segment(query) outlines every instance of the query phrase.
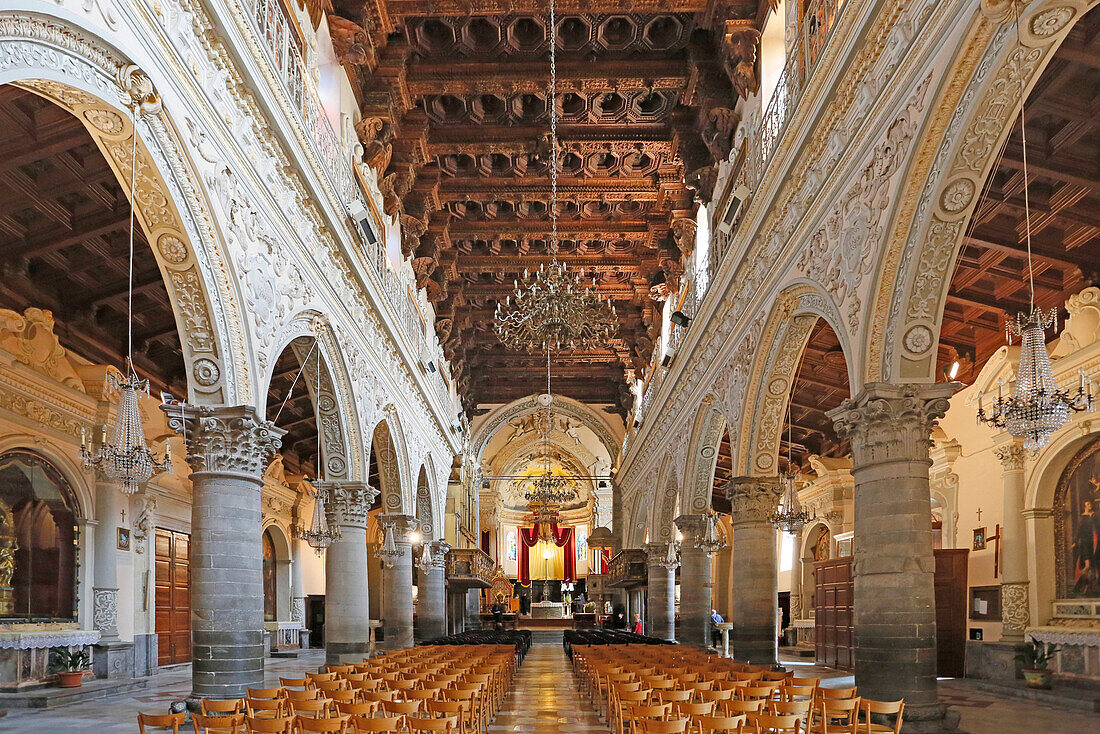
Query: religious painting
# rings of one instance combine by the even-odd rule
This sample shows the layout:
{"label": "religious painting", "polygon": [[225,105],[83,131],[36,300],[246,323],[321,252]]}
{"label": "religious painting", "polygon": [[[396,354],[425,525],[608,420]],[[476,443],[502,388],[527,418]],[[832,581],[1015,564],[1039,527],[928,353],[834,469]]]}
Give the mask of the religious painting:
{"label": "religious painting", "polygon": [[131,541],[130,530],[127,528],[117,528],[117,534],[116,545],[118,550],[129,551],[131,547]]}
{"label": "religious painting", "polygon": [[986,547],[986,528],[982,527],[973,529],[973,538],[972,549],[975,551],[984,550]]}
{"label": "religious painting", "polygon": [[1100,598],[1100,438],[1086,446],[1072,459],[1061,477],[1056,491],[1054,512],[1055,516],[1056,557],[1060,596],[1064,598]]}
{"label": "religious painting", "polygon": [[813,549],[813,557],[815,562],[830,560],[831,554],[831,538],[827,528],[821,528]]}

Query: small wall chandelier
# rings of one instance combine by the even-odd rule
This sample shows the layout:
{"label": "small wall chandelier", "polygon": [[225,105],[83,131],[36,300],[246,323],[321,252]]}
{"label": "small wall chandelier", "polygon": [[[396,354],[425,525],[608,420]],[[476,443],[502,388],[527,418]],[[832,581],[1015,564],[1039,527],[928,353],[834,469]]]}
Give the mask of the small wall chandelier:
{"label": "small wall chandelier", "polygon": [[667,552],[665,558],[656,564],[670,570],[677,568],[680,564],[680,544],[675,541],[670,541],[667,545]]}
{"label": "small wall chandelier", "polygon": [[512,349],[534,353],[551,350],[590,348],[608,343],[617,334],[619,326],[616,311],[609,296],[604,302],[592,293],[590,286],[582,285],[584,271],[580,270],[579,277],[568,270],[566,265],[558,261],[558,214],[557,209],[558,157],[556,85],[556,26],[555,3],[550,1],[550,61],[551,67],[549,95],[551,152],[550,165],[551,183],[550,214],[552,230],[548,249],[551,255],[551,263],[542,265],[532,276],[524,269],[523,280],[514,282],[514,300],[510,295],[503,304],[498,301],[495,317],[495,329],[502,343]]}
{"label": "small wall chandelier", "polygon": [[726,547],[727,542],[718,534],[716,516],[713,512],[706,515],[706,524],[702,537],[695,543],[694,547],[699,550],[711,555]]}
{"label": "small wall chandelier", "polygon": [[126,371],[125,377],[110,371],[106,377],[107,389],[119,392],[119,403],[109,443],[105,426],[100,445],[94,453],[90,449],[83,426],[81,430],[81,457],[85,466],[99,469],[106,478],[117,482],[125,494],[133,495],[157,473],[170,472],[172,467],[170,449],[167,440],[164,460],[159,462],[148,448],[141,416],[138,392],[149,394],[149,381],[138,377],[133,365],[133,289],[136,186],[137,123],[139,106],[135,105],[132,110],[132,127],[129,238],[128,320]]}
{"label": "small wall chandelier", "polygon": [[327,520],[322,488],[317,488],[315,495],[313,512],[309,528],[301,531],[297,534],[298,538],[306,542],[319,556],[340,537],[339,528],[330,526]]}
{"label": "small wall chandelier", "polygon": [[[1015,321],[1006,322],[1006,339],[1010,345],[1014,336],[1021,337],[1021,348],[1015,383],[1011,397],[1004,398],[1002,381],[998,380],[998,395],[991,412],[986,414],[979,397],[977,420],[1008,431],[1012,436],[1023,440],[1025,448],[1031,451],[1038,451],[1049,443],[1050,437],[1066,423],[1070,412],[1088,411],[1092,406],[1091,380],[1087,381],[1082,369],[1077,393],[1059,389],[1055,382],[1044,335],[1046,329],[1056,324],[1056,310],[1045,311],[1035,306],[1034,274],[1032,260],[1027,143],[1025,117],[1026,99],[1021,106],[1020,117],[1026,248],[1031,312],[1027,315],[1019,313]],[[1019,44],[1019,19],[1017,10],[1017,40]]]}
{"label": "small wall chandelier", "polygon": [[780,475],[780,483],[782,491],[780,502],[776,510],[768,515],[769,522],[782,532],[794,535],[798,535],[813,518],[802,506],[798,498],[798,491],[795,472],[791,470]]}

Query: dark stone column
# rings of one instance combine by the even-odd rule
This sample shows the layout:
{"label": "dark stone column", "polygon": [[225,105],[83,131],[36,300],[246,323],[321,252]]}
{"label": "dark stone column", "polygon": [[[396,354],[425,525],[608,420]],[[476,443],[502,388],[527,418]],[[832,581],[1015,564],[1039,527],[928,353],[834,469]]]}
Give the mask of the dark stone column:
{"label": "dark stone column", "polygon": [[675,597],[676,569],[680,563],[677,555],[669,559],[669,543],[652,543],[646,545],[648,582],[647,591],[647,604],[648,618],[645,625],[645,630],[647,635],[668,640],[675,640]]}
{"label": "dark stone column", "polygon": [[261,500],[262,476],[284,433],[270,422],[259,420],[252,406],[219,407],[165,406],[171,428],[184,434],[193,492],[190,553],[191,565],[192,700],[201,698],[228,699],[244,697],[248,687],[262,687],[264,676],[264,643],[261,526]]}
{"label": "dark stone column", "polygon": [[418,526],[415,517],[404,515],[380,515],[384,536],[391,528],[396,549],[395,555],[383,556],[383,581],[385,588],[383,615],[384,649],[395,650],[410,647],[414,644],[413,629],[412,568],[412,549],[408,534]]}
{"label": "dark stone column", "polygon": [[679,516],[675,521],[682,534],[680,582],[681,588],[681,633],[679,641],[684,644],[700,647],[710,647],[710,617],[712,605],[712,579],[711,558],[718,548],[709,544],[707,537],[708,515],[699,514]]}
{"label": "dark stone column", "polygon": [[769,515],[777,509],[781,494],[778,477],[736,477],[727,484],[726,492],[731,504],[731,524],[733,529],[734,563],[732,579],[733,593],[731,644],[734,660],[756,664],[775,664],[777,656],[778,563],[776,549],[776,529],[769,520]]}
{"label": "dark stone column", "polygon": [[316,483],[325,503],[326,518],[330,526],[339,530],[340,534],[326,551],[325,645],[326,664],[335,665],[361,661],[369,653],[369,600],[366,533],[369,510],[379,491],[365,483],[340,480]]}
{"label": "dark stone column", "polygon": [[430,548],[430,563],[426,564],[422,562],[418,565],[418,594],[416,604],[416,623],[414,632],[416,641],[426,641],[447,635],[447,610],[446,587],[444,571],[446,560],[450,547],[446,542],[438,540],[426,543],[425,548]]}
{"label": "dark stone column", "polygon": [[830,413],[838,436],[852,442],[855,489],[853,554],[855,657],[856,679],[861,695],[874,700],[906,700],[906,731],[942,731],[950,725],[945,706],[938,702],[936,676],[937,660],[933,553],[929,480],[931,429],[948,408],[948,397],[959,387],[955,384],[904,385],[873,383]]}

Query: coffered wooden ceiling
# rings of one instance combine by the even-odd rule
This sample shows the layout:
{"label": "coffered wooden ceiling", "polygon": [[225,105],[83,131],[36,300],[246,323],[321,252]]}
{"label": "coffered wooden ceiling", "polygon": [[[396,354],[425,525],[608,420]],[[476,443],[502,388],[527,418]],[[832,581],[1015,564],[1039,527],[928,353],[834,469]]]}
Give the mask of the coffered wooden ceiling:
{"label": "coffered wooden ceiling", "polygon": [[[545,389],[543,359],[505,350],[493,331],[492,314],[523,272],[548,260],[549,219],[548,4],[545,0],[334,0],[329,25],[337,55],[351,73],[364,117],[357,128],[368,160],[380,173],[387,214],[402,216],[405,255],[412,255],[418,282],[437,309],[436,327],[469,410],[483,403],[501,403]],[[727,157],[738,120],[732,109],[738,96],[755,90],[760,0],[558,0],[559,213],[561,253],[565,262],[594,274],[601,295],[613,298],[622,321],[618,338],[602,349],[554,358],[555,392],[623,412],[631,403],[625,372],[647,366],[660,329],[660,304],[650,298],[650,287],[680,277],[682,254],[670,229],[674,218],[693,217],[696,197],[709,198],[714,160]]]}

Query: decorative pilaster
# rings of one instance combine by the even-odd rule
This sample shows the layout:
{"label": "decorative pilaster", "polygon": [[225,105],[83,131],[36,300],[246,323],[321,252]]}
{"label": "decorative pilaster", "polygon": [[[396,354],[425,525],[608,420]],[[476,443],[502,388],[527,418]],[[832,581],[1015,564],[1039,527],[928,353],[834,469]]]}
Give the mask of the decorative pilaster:
{"label": "decorative pilaster", "polygon": [[409,535],[418,525],[416,518],[408,515],[387,514],[379,516],[384,535],[391,532],[394,544],[393,554],[384,558],[383,569],[384,598],[383,613],[384,646],[387,651],[411,647],[414,643],[413,629],[412,566],[412,550]]}
{"label": "decorative pilaster", "polygon": [[114,482],[107,480],[97,469],[94,547],[93,580],[93,625],[101,632],[100,645],[119,641],[118,629],[117,534],[124,499],[119,488]]}
{"label": "decorative pilaster", "polygon": [[324,502],[327,520],[330,526],[339,530],[339,535],[326,551],[326,579],[325,636],[326,664],[335,665],[361,661],[369,653],[369,593],[367,577],[367,552],[366,537],[368,513],[379,492],[365,482],[337,480],[316,483],[316,488]]}
{"label": "decorative pilaster", "polygon": [[675,543],[650,543],[645,546],[647,557],[647,607],[646,633],[650,636],[670,640],[675,640],[675,598],[676,570],[679,565],[679,556]]}
{"label": "decorative pilaster", "polygon": [[674,521],[682,534],[680,583],[681,587],[681,643],[699,647],[709,647],[711,643],[709,629],[712,604],[712,581],[711,558],[715,551],[706,547],[706,539],[710,518],[705,514],[681,515]]}
{"label": "decorative pilaster", "polygon": [[184,436],[192,475],[191,570],[192,702],[201,698],[228,699],[244,697],[249,687],[261,687],[264,679],[262,557],[261,534],[261,494],[263,472],[280,445],[284,431],[258,418],[253,407],[161,406],[168,417],[169,426]]}
{"label": "decorative pilaster", "polygon": [[726,494],[731,503],[731,521],[736,562],[733,575],[732,640],[734,660],[756,664],[775,664],[777,654],[778,562],[776,550],[776,530],[769,520],[781,501],[782,489],[778,477],[749,477],[734,477],[726,484]]}
{"label": "decorative pilaster", "polygon": [[906,700],[906,726],[913,731],[937,731],[945,729],[945,707],[938,703],[936,684],[936,634],[934,576],[929,480],[931,429],[949,407],[948,398],[958,387],[956,383],[900,386],[874,382],[829,413],[839,438],[851,440],[854,461],[852,471],[855,484],[853,573],[856,682],[862,693],[873,700]]}
{"label": "decorative pilaster", "polygon": [[1002,641],[1023,643],[1025,630],[1030,624],[1026,531],[1023,514],[1024,496],[1026,487],[1024,472],[1027,452],[1019,440],[1012,440],[998,447],[993,451],[1002,465],[1003,517],[1000,533],[1001,557],[1001,581]]}
{"label": "decorative pilaster", "polygon": [[451,550],[451,546],[441,539],[426,543],[425,547],[428,551],[429,563],[424,563],[423,556],[418,566],[418,593],[416,603],[416,614],[415,637],[418,642],[430,640],[447,635],[445,566],[447,553]]}

